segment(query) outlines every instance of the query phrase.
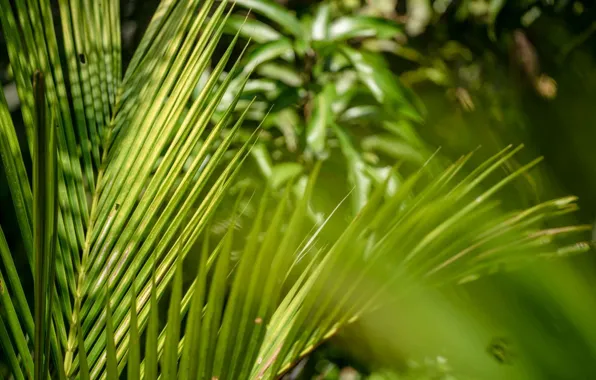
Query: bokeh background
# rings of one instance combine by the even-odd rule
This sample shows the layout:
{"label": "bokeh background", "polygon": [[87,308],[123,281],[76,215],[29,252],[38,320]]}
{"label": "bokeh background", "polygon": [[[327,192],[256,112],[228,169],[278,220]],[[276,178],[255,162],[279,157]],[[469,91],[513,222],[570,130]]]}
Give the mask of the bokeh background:
{"label": "bokeh background", "polygon": [[[338,213],[348,218],[367,197],[367,185],[397,161],[403,161],[403,175],[415,170],[440,147],[435,163],[449,162],[474,150],[471,168],[510,144],[526,146],[517,159],[521,163],[543,155],[544,161],[499,195],[506,208],[519,208],[562,195],[578,195],[580,210],[567,218],[571,224],[593,224],[596,214],[596,7],[591,1],[551,0],[324,0],[277,0],[279,7],[305,23],[314,23],[324,7],[331,21],[355,15],[371,16],[383,24],[351,39],[345,46],[357,52],[370,52],[401,90],[397,115],[373,104],[374,90],[360,90],[349,98],[351,115],[329,119],[326,115],[325,87],[345,79],[332,63],[318,59],[338,45],[322,38],[314,53],[298,44],[290,45],[296,59],[285,60],[282,53],[272,53],[275,59],[251,61],[258,52],[289,33],[272,18],[254,11],[248,16],[279,34],[252,39],[244,59],[254,65],[256,78],[246,98],[256,97],[254,123],[270,112],[261,145],[257,146],[237,186],[280,186],[286,181],[307,174],[315,158],[325,158],[312,212],[315,219],[327,214],[354,187],[352,197]],[[284,377],[288,379],[506,379],[596,379],[596,259],[592,251],[560,260],[548,260],[508,273],[493,275],[468,284],[429,289],[418,289],[371,313],[331,338]],[[152,0],[121,1],[124,62],[129,60],[159,2]],[[0,33],[0,79],[15,121],[20,119],[19,106],[3,39]],[[10,196],[0,167],[0,221],[12,247],[18,242]],[[233,14],[241,21],[258,0],[239,2]],[[367,167],[368,179],[359,178],[354,168]],[[323,137],[317,137],[317,121],[323,124]],[[339,233],[343,227],[339,221],[329,233]],[[255,127],[248,122],[245,133]]]}

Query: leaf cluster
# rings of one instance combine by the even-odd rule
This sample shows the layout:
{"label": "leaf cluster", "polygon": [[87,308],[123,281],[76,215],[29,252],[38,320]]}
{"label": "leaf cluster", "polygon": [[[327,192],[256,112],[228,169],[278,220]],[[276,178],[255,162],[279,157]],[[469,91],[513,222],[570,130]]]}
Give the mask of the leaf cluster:
{"label": "leaf cluster", "polygon": [[[415,127],[423,118],[423,109],[413,94],[388,67],[379,45],[399,46],[399,41],[405,37],[402,26],[393,21],[378,17],[340,12],[328,2],[324,2],[300,18],[289,10],[272,1],[241,0],[236,2],[236,9],[250,9],[250,15],[232,14],[228,20],[225,31],[251,40],[251,45],[241,62],[242,68],[230,86],[231,94],[238,93],[237,86],[248,78],[238,107],[240,112],[249,99],[256,98],[246,119],[258,124],[268,115],[263,126],[266,133],[253,153],[262,174],[276,187],[310,169],[314,160],[327,158],[331,153],[343,156],[341,164],[348,170],[350,185],[355,188],[352,203],[355,213],[362,208],[374,186],[385,180],[390,168],[396,160],[417,169],[430,156],[428,149],[416,132]],[[400,180],[397,173],[393,181]],[[224,101],[221,108],[228,107]]]}

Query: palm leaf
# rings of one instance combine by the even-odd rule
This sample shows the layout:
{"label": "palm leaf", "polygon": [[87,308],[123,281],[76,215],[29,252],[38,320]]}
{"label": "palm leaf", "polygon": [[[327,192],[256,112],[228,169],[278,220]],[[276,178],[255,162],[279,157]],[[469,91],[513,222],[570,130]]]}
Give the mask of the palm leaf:
{"label": "palm leaf", "polygon": [[[6,35],[12,36],[8,42],[18,87],[23,103],[23,113],[31,145],[35,111],[29,79],[33,71],[39,69],[47,80],[46,94],[50,111],[58,111],[59,135],[60,179],[47,183],[58,184],[61,213],[58,217],[59,249],[57,288],[64,295],[56,322],[61,333],[60,345],[66,348],[65,369],[70,373],[76,369],[73,356],[78,344],[77,326],[79,322],[88,347],[95,341],[89,321],[100,323],[89,307],[97,297],[97,286],[118,255],[110,255],[111,262],[106,260],[106,252],[118,241],[125,245],[132,236],[136,240],[128,246],[127,258],[141,236],[149,232],[149,222],[136,229],[141,220],[154,220],[168,199],[166,195],[173,192],[177,207],[182,201],[187,214],[230,141],[230,137],[212,154],[210,146],[227,122],[225,117],[208,135],[180,187],[174,180],[201,137],[223,91],[213,92],[215,81],[230,55],[230,49],[214,72],[213,78],[182,121],[178,119],[200,74],[206,67],[222,29],[225,2],[219,6],[208,22],[206,18],[213,2],[207,2],[194,20],[193,13],[200,8],[198,2],[164,2],[160,8],[168,17],[155,18],[123,82],[120,78],[118,2],[59,2],[66,71],[62,69],[48,1],[34,6],[19,0],[14,8],[7,2],[2,2],[2,24]],[[32,197],[15,133],[6,109],[2,106],[2,156],[16,201],[18,218],[25,244],[32,242]],[[156,173],[150,173],[161,155],[161,147],[175,139]],[[162,218],[161,230],[153,232],[153,243],[169,227]],[[123,200],[116,194],[131,184],[136,184]],[[93,196],[89,223],[85,191]],[[149,186],[139,207],[134,206],[144,186]],[[64,320],[74,323],[67,342]],[[170,203],[170,217],[175,210],[180,221],[185,217]],[[90,349],[88,357],[90,366],[96,362],[94,351]],[[150,151],[148,159],[134,163],[135,158]],[[132,280],[130,275],[120,284],[127,290]],[[71,95],[74,114],[70,115],[67,94]],[[222,195],[220,189],[207,198],[213,200]],[[126,268],[119,267],[113,278],[119,278]],[[31,264],[34,248],[26,245]],[[169,229],[171,238],[179,228],[179,224]],[[121,293],[112,295],[112,299],[123,300]],[[175,36],[168,46],[160,42]],[[200,172],[199,187],[192,185]],[[71,302],[81,305],[72,311]],[[133,140],[132,149],[123,149]],[[80,162],[76,151],[79,146],[81,150]],[[115,304],[114,312],[120,311],[119,304]],[[192,198],[184,199],[191,189]],[[45,23],[35,23],[35,19],[43,19]],[[64,80],[65,75],[69,80],[67,89]],[[164,240],[162,250],[168,247]],[[185,128],[177,127],[181,121]],[[211,209],[202,207],[203,213]]]}
{"label": "palm leaf", "polygon": [[[251,69],[234,67],[223,80],[219,78],[231,59],[238,34],[208,74],[217,43],[228,26],[227,1],[162,1],[124,75],[120,55],[119,1],[59,0],[59,40],[48,0],[0,0],[0,18],[21,101],[28,146],[21,147],[3,95],[0,102],[0,156],[6,173],[27,261],[34,279],[35,308],[30,308],[15,260],[0,228],[0,306],[0,345],[15,378],[115,378],[127,368],[131,377],[260,379],[277,377],[337,330],[378,306],[408,291],[398,286],[405,277],[433,285],[468,280],[506,264],[524,263],[542,255],[561,253],[549,243],[555,238],[579,231],[584,227],[542,228],[545,219],[575,210],[574,197],[551,201],[526,210],[506,214],[490,198],[511,180],[534,165],[535,161],[495,183],[485,183],[517,150],[507,149],[463,178],[459,175],[468,158],[462,158],[437,177],[426,168],[406,179],[396,191],[387,191],[390,176],[357,206],[359,213],[336,240],[327,238],[324,222],[313,230],[310,206],[319,165],[313,170],[303,193],[296,197],[290,184],[281,195],[273,187],[263,195],[241,253],[233,251],[237,236],[232,222],[221,241],[210,241],[209,226],[255,140],[254,133],[230,157],[225,157],[248,113],[248,108],[232,123],[233,112],[239,105],[238,95],[226,100],[223,113],[218,109],[231,84],[239,95]],[[275,20],[299,39],[302,28],[295,18],[284,15],[273,2],[242,1],[244,5]],[[198,255],[197,274],[189,287],[183,283],[183,268],[191,252]],[[157,308],[169,291],[171,295],[167,321],[160,323]],[[30,153],[34,161],[33,181],[28,178],[23,154]],[[147,341],[142,359],[138,345],[142,335]],[[573,245],[563,252],[581,251],[586,245]],[[258,58],[277,56],[280,46]],[[203,238],[202,249],[196,254],[192,248]],[[236,71],[247,75],[233,81]],[[361,175],[353,161],[353,176]],[[343,150],[351,149],[346,138]]]}

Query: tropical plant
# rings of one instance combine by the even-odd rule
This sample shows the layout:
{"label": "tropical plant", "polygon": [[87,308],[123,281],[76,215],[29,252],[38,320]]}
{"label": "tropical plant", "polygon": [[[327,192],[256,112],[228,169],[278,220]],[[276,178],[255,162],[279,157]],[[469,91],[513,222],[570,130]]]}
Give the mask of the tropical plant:
{"label": "tropical plant", "polygon": [[[545,227],[545,220],[575,210],[574,197],[552,200],[522,211],[504,212],[491,197],[537,161],[495,182],[492,177],[519,149],[506,149],[464,176],[461,171],[469,157],[464,157],[437,176],[425,166],[389,192],[390,180],[379,181],[367,202],[338,238],[326,238],[325,223],[313,229],[307,213],[318,165],[297,201],[291,202],[289,185],[277,206],[269,206],[270,190],[261,197],[250,229],[239,253],[233,252],[234,228],[233,222],[222,239],[214,239],[207,228],[255,139],[248,139],[228,162],[222,159],[250,109],[232,122],[232,114],[240,99],[236,96],[214,126],[210,122],[238,68],[238,61],[223,83],[217,83],[231,56],[237,35],[221,58],[196,98],[191,97],[227,24],[226,1],[214,7],[214,0],[162,1],[123,76],[120,48],[119,1],[59,1],[59,15],[53,16],[50,1],[0,0],[0,18],[20,98],[27,143],[19,143],[17,123],[12,120],[3,95],[0,105],[0,152],[24,252],[11,247],[0,228],[0,346],[14,379],[117,378],[125,371],[128,378],[161,378],[251,379],[272,378],[292,367],[297,360],[340,329],[384,303],[399,297],[420,283],[434,285],[473,280],[480,275],[545,256],[559,256],[587,249],[584,243],[557,249],[551,240],[579,231],[584,227]],[[196,271],[188,284],[183,274],[195,254]],[[159,316],[162,303],[168,303],[165,321]],[[30,176],[26,170],[29,155],[34,165]],[[221,137],[224,126],[232,129]]]}
{"label": "tropical plant", "polygon": [[[225,31],[251,40],[251,46],[241,63],[243,68],[229,87],[232,95],[238,92],[238,86],[248,78],[237,107],[240,113],[255,98],[246,120],[259,124],[268,115],[263,126],[266,133],[252,152],[262,173],[272,185],[278,187],[288,180],[312,168],[313,159],[326,159],[331,153],[343,155],[344,160],[333,160],[348,169],[350,186],[354,188],[352,203],[355,212],[361,209],[367,200],[373,186],[384,181],[393,162],[399,160],[412,168],[418,168],[431,156],[428,148],[417,134],[415,127],[422,119],[423,109],[411,91],[402,85],[398,77],[391,72],[381,51],[390,48],[399,48],[399,41],[405,37],[402,27],[393,21],[371,16],[345,13],[329,2],[324,2],[300,17],[271,0],[236,0],[236,9],[243,8],[252,12],[247,16],[237,12],[228,19]],[[222,113],[233,99],[231,95],[219,106]],[[393,182],[400,182],[399,173],[408,172],[403,169],[394,173]]]}

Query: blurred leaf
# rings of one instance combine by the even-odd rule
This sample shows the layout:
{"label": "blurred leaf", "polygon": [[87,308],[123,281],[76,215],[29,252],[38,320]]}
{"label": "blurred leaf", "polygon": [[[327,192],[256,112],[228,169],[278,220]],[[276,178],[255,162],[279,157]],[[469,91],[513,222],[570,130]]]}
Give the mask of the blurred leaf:
{"label": "blurred leaf", "polygon": [[347,40],[353,38],[364,38],[391,39],[395,38],[399,36],[403,36],[403,30],[401,26],[391,21],[381,18],[356,15],[354,16],[346,16],[339,18],[332,23],[330,27],[329,38],[335,41]]}
{"label": "blurred leaf", "polygon": [[285,163],[276,164],[272,169],[271,178],[270,176],[271,185],[274,189],[278,189],[287,182],[291,180],[297,176],[302,173],[303,169],[302,165],[297,163],[291,162],[283,162]]}
{"label": "blurred leaf", "polygon": [[226,32],[234,35],[238,33],[243,37],[247,39],[250,39],[260,44],[280,39],[283,35],[267,24],[253,18],[248,18],[231,14],[226,21]]}
{"label": "blurred leaf", "polygon": [[367,202],[369,197],[369,193],[371,189],[371,181],[365,172],[366,165],[360,156],[359,152],[355,148],[346,132],[338,125],[333,123],[333,129],[335,134],[338,138],[342,152],[346,159],[349,172],[348,176],[350,183],[354,188],[352,198],[353,212],[355,216],[364,206]]}
{"label": "blurred leaf", "polygon": [[353,64],[361,80],[369,89],[379,103],[396,113],[410,118],[419,121],[423,118],[418,111],[413,107],[406,95],[405,90],[401,85],[398,78],[387,68],[385,63],[382,58],[371,53],[358,51],[342,45],[341,50]]}
{"label": "blurred leaf", "polygon": [[287,148],[291,152],[295,152],[298,147],[298,134],[303,130],[303,126],[300,125],[301,123],[300,117],[296,110],[290,108],[286,108],[277,113],[273,116],[275,120],[275,124],[280,130],[283,133]]}
{"label": "blurred leaf", "polygon": [[334,96],[335,96],[333,83],[327,83],[323,88],[321,92],[317,93],[313,99],[312,114],[310,119],[307,123],[306,134],[306,142],[309,149],[313,153],[318,157],[324,157],[326,153],[326,142],[327,128],[333,121],[332,109],[331,109]]}
{"label": "blurred leaf", "polygon": [[[287,85],[293,87],[299,87],[303,85],[303,80],[293,67],[289,65],[282,64],[270,62],[271,63],[265,63],[259,66],[256,70],[258,74],[268,78],[274,79],[278,80]],[[247,85],[248,88],[248,82]]]}
{"label": "blurred leaf", "polygon": [[329,4],[323,3],[317,8],[312,25],[311,37],[313,41],[324,41],[328,39],[329,30],[330,8]]}
{"label": "blurred leaf", "polygon": [[349,69],[353,69],[350,61],[346,55],[342,53],[338,48],[331,55],[329,64],[329,68],[331,72],[335,72],[339,73],[340,72]]}
{"label": "blurred leaf", "polygon": [[390,197],[394,195],[398,189],[402,181],[402,180],[392,167],[379,167],[377,168],[368,166],[366,169],[366,171],[369,175],[375,182],[379,187],[385,183],[386,183],[386,196]]}
{"label": "blurred leaf", "polygon": [[278,112],[285,109],[289,107],[294,107],[300,102],[304,95],[305,90],[298,88],[290,87],[286,87],[279,95],[279,96],[273,99],[273,103],[271,106],[271,112]]}
{"label": "blurred leaf", "polygon": [[433,11],[430,0],[406,0],[407,13],[406,30],[410,36],[417,36],[424,32],[432,17]]}
{"label": "blurred leaf", "polygon": [[382,124],[384,129],[388,131],[397,137],[406,141],[410,145],[415,148],[419,151],[424,150],[426,144],[416,130],[415,126],[407,120],[401,120],[399,121],[384,121]]}
{"label": "blurred leaf", "polygon": [[433,67],[420,67],[420,68],[402,73],[400,76],[401,80],[408,85],[412,86],[418,84],[422,82],[429,81],[439,86],[447,86],[451,85],[451,81],[447,73],[443,70]]}
{"label": "blurred leaf", "polygon": [[498,15],[504,6],[506,2],[506,0],[490,0],[488,11],[489,19],[491,23],[494,23]]}
{"label": "blurred leaf", "polygon": [[360,89],[357,74],[353,71],[347,70],[338,74],[335,80],[336,96],[332,106],[334,114],[342,114],[350,104],[352,100],[357,94]]}
{"label": "blurred leaf", "polygon": [[299,21],[288,9],[283,7],[271,0],[235,0],[235,4],[249,9],[266,17],[276,23],[282,28],[291,33],[295,38],[300,39],[304,37],[302,27]]}
{"label": "blurred leaf", "polygon": [[367,121],[365,122],[378,121],[376,122],[382,121],[382,110],[378,106],[374,105],[359,105],[346,109],[341,115],[340,120],[351,123],[358,122]]}
{"label": "blurred leaf", "polygon": [[289,39],[285,38],[282,38],[277,40],[265,43],[257,46],[248,53],[244,60],[243,73],[249,73],[265,62],[273,60],[277,58],[282,58],[286,60],[293,60],[294,54],[292,45]]}
{"label": "blurred leaf", "polygon": [[271,159],[269,153],[266,148],[264,144],[258,143],[252,148],[251,153],[264,177],[270,179],[273,172],[273,167]]}
{"label": "blurred leaf", "polygon": [[374,150],[379,151],[397,160],[404,160],[416,163],[417,164],[422,164],[426,158],[411,144],[387,135],[372,135],[364,138],[361,143],[364,150]]}
{"label": "blurred leaf", "polygon": [[[260,93],[264,93],[270,96],[273,95],[274,97],[279,94],[281,90],[277,82],[273,80],[267,79],[249,79],[246,83],[243,92],[244,95],[252,95]],[[244,104],[240,104],[238,108],[244,109]]]}

